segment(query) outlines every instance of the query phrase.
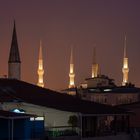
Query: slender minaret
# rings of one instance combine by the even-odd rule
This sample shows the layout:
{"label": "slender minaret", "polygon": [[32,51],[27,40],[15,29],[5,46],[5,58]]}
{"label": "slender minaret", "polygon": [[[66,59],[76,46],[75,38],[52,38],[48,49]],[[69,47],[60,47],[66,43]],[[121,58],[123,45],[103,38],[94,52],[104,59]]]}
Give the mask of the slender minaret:
{"label": "slender minaret", "polygon": [[74,88],[75,86],[74,80],[75,74],[74,73],[74,69],[73,56],[73,49],[71,47],[71,51],[70,62],[70,71],[69,75],[70,79],[69,84],[69,88]]}
{"label": "slender minaret", "polygon": [[8,65],[8,78],[11,78],[20,80],[21,76],[21,64],[19,52],[17,39],[16,30],[15,22],[14,20],[14,25],[12,39],[10,51]]}
{"label": "slender minaret", "polygon": [[125,86],[128,82],[128,74],[129,70],[128,65],[128,59],[126,55],[126,37],[125,35],[124,47],[124,51],[123,64],[122,73],[123,71],[123,79],[122,86]]}
{"label": "slender minaret", "polygon": [[39,55],[38,66],[38,72],[37,70],[38,76],[38,81],[37,85],[41,87],[44,87],[43,77],[44,73],[43,64],[42,49],[42,42],[40,41]]}
{"label": "slender minaret", "polygon": [[93,51],[93,57],[92,70],[92,78],[94,78],[98,76],[98,64],[96,62],[96,48],[94,48]]}

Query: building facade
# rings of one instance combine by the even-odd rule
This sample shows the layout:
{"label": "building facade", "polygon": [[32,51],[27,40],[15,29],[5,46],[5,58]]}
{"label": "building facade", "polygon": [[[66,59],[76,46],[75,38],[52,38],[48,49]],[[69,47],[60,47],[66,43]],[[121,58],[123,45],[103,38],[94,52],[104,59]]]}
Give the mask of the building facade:
{"label": "building facade", "polygon": [[86,79],[86,81],[79,86],[77,90],[77,94],[79,94],[79,98],[80,97],[85,100],[88,100],[100,103],[112,105],[126,104],[139,101],[140,99],[140,88],[135,87],[134,85],[130,84],[123,86],[116,86],[113,79],[111,79],[106,76],[102,75],[103,76],[99,76],[96,78],[90,78]]}

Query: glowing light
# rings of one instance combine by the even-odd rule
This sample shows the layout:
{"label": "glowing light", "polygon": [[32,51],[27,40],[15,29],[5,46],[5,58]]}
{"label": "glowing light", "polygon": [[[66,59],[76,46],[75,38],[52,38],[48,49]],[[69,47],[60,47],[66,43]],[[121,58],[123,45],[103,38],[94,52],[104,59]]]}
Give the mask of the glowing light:
{"label": "glowing light", "polygon": [[92,67],[92,78],[99,76],[98,75],[98,64],[93,64]]}
{"label": "glowing light", "polygon": [[124,63],[123,68],[128,68],[128,58],[124,58]]}
{"label": "glowing light", "polygon": [[112,89],[104,89],[105,92],[112,91]]}
{"label": "glowing light", "polygon": [[13,109],[12,112],[19,113],[24,113],[26,112],[22,109]]}
{"label": "glowing light", "polygon": [[31,121],[43,121],[44,119],[44,117],[34,117],[36,118],[31,117],[30,120]]}
{"label": "glowing light", "polygon": [[96,89],[90,89],[90,91],[96,91]]}
{"label": "glowing light", "polygon": [[41,43],[40,41],[40,46],[39,55],[39,59],[38,63],[39,61],[38,66],[38,72],[37,70],[38,76],[38,81],[37,85],[41,87],[44,87],[43,77],[44,73],[43,65],[42,52],[42,48]]}
{"label": "glowing light", "polygon": [[75,74],[74,73],[74,69],[73,58],[73,54],[71,49],[71,52],[70,65],[69,79],[70,78],[69,84],[69,88],[74,88],[75,87],[74,80]]}

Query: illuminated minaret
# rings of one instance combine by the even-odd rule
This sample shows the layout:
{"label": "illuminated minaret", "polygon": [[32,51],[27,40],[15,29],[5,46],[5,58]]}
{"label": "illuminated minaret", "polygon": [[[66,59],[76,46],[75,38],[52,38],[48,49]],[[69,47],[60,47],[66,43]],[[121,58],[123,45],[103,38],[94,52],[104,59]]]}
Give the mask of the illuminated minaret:
{"label": "illuminated minaret", "polygon": [[125,86],[128,82],[128,74],[129,70],[128,65],[128,59],[126,55],[126,37],[125,35],[124,47],[124,51],[123,64],[122,73],[123,71],[123,80],[122,85]]}
{"label": "illuminated minaret", "polygon": [[73,56],[73,49],[71,47],[71,51],[70,62],[70,71],[69,75],[70,79],[69,84],[69,88],[74,88],[75,86],[74,80],[75,74],[74,73],[74,69]]}
{"label": "illuminated minaret", "polygon": [[19,52],[17,38],[16,30],[15,21],[14,22],[13,32],[11,46],[10,51],[8,63],[8,78],[16,79],[20,80],[21,76],[21,64]]}
{"label": "illuminated minaret", "polygon": [[96,48],[94,48],[93,51],[93,57],[92,70],[92,78],[94,78],[98,76],[98,64],[96,62]]}
{"label": "illuminated minaret", "polygon": [[41,87],[44,87],[43,77],[44,73],[43,64],[42,51],[42,42],[40,41],[39,55],[38,66],[38,72],[37,70],[38,74],[38,81],[37,85]]}

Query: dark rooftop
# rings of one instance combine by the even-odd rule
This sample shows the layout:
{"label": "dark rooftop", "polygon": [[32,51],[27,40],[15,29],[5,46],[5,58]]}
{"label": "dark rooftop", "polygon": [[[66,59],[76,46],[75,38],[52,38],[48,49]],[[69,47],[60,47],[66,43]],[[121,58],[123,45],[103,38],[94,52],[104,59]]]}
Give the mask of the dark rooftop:
{"label": "dark rooftop", "polygon": [[127,104],[117,105],[119,107],[123,108],[127,108],[134,109],[132,108],[136,109],[138,108],[139,110],[140,108],[140,100],[139,102],[135,102]]}
{"label": "dark rooftop", "polygon": [[128,113],[124,111],[124,110],[109,106],[110,105],[105,105],[93,102],[81,100],[81,99],[74,97],[70,95],[64,94],[51,90],[44,88],[39,87],[35,85],[25,82],[13,79],[0,79],[0,102],[24,102],[46,107],[51,108],[57,109],[59,110],[72,112],[76,112],[84,114],[124,114]]}

